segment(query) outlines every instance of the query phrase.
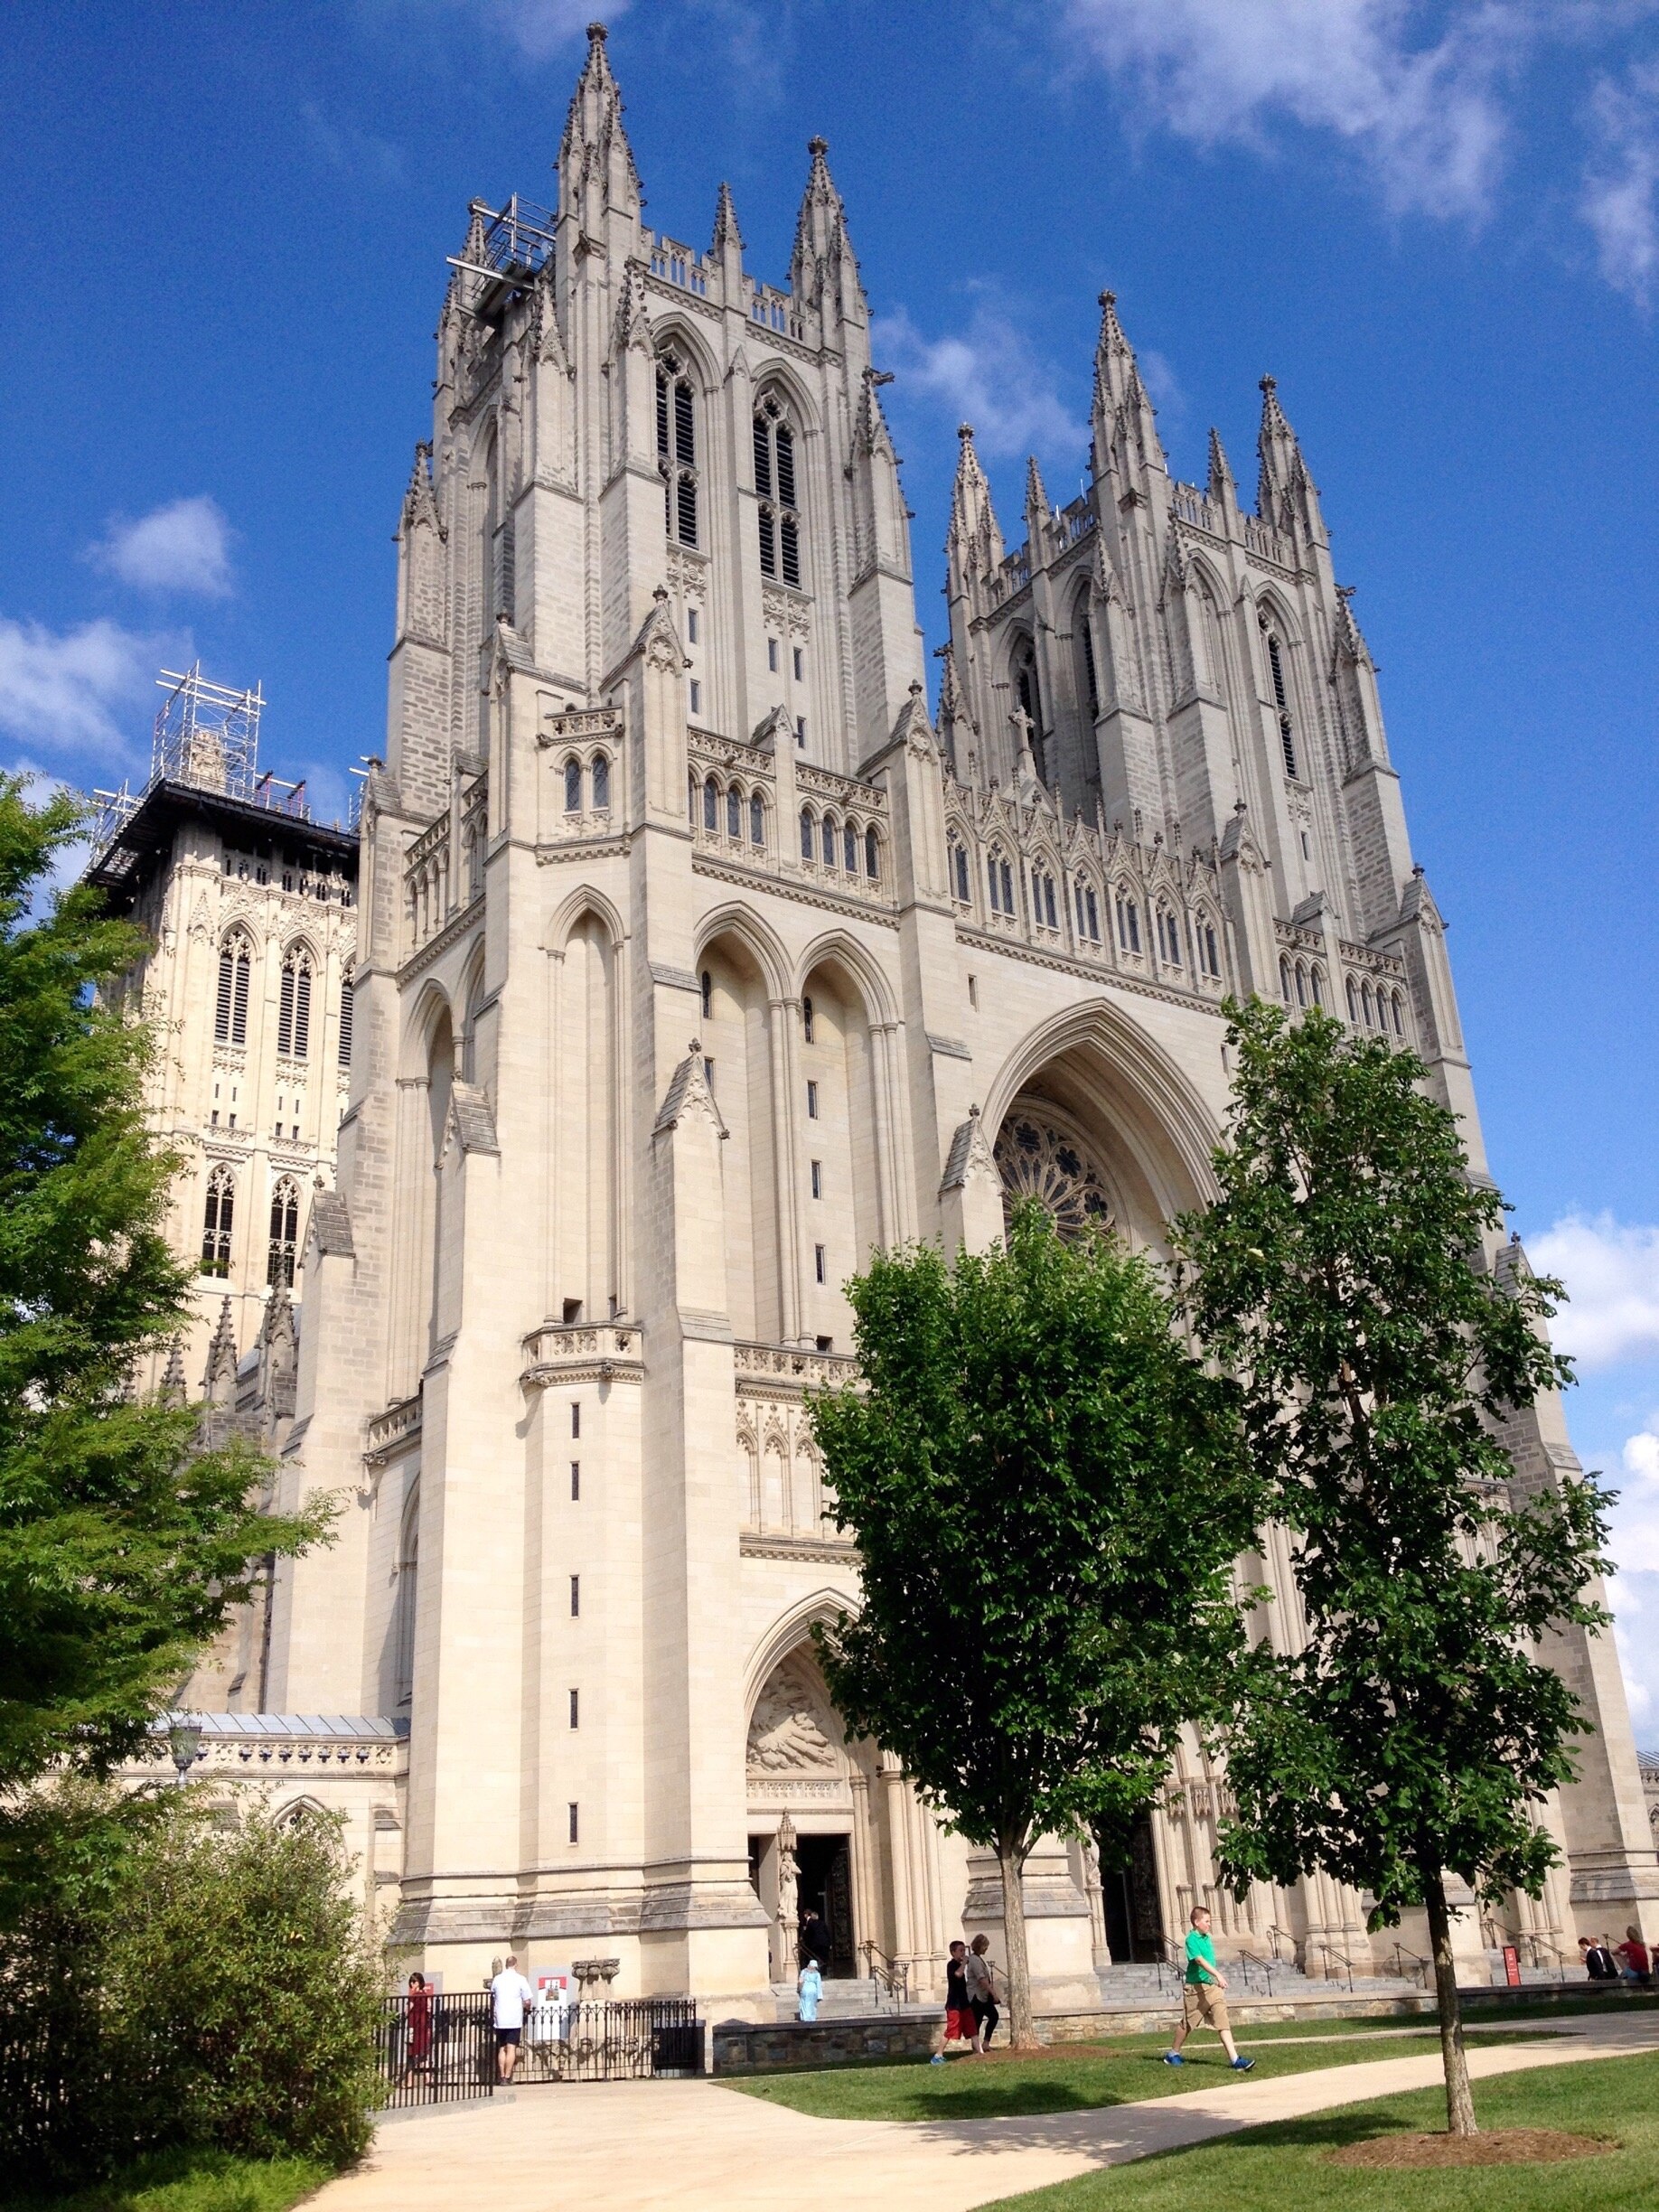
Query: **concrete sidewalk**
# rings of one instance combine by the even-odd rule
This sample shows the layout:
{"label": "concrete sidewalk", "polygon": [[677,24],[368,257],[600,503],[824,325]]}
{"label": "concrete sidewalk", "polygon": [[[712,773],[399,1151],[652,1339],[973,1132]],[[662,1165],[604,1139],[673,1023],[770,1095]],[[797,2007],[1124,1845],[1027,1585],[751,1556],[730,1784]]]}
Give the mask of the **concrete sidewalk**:
{"label": "concrete sidewalk", "polygon": [[[766,2212],[807,2187],[814,2200],[856,2202],[863,2212],[913,2212],[923,2200],[967,2208],[1160,2151],[1384,2095],[1436,2085],[1441,2078],[1438,2057],[1375,2060],[1260,2083],[1243,2080],[1167,2098],[1064,2115],[949,2123],[845,2122],[809,2117],[709,2082],[670,2081],[521,2089],[510,2102],[424,2113],[382,2129],[364,2166],[324,2189],[314,2201],[324,2212],[445,2212],[488,2203],[492,2212],[543,2212],[566,2201],[621,2212]],[[1470,2072],[1477,2080],[1524,2068],[1659,2049],[1659,2015],[1548,2022],[1554,2040],[1470,2050]]]}

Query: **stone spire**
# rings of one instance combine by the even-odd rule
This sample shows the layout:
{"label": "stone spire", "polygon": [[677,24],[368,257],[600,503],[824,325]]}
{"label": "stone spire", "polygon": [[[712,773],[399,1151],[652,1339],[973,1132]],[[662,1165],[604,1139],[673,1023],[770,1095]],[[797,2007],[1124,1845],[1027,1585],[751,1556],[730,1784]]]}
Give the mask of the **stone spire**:
{"label": "stone spire", "polygon": [[400,515],[400,530],[405,531],[417,524],[427,524],[436,529],[441,527],[436,503],[431,475],[432,445],[424,440],[416,445],[410,478],[407,487]]}
{"label": "stone spire", "polygon": [[1208,473],[1208,495],[1213,501],[1223,504],[1229,497],[1236,498],[1235,481],[1218,430],[1213,426],[1209,432]]}
{"label": "stone spire", "polygon": [[1102,318],[1095,352],[1092,417],[1098,455],[1101,460],[1114,449],[1122,460],[1129,459],[1131,440],[1135,461],[1163,470],[1166,457],[1156,428],[1155,413],[1139,371],[1137,360],[1116,314],[1116,295],[1108,289],[1098,295]]}
{"label": "stone spire", "polygon": [[234,1404],[237,1354],[230,1298],[227,1296],[222,1301],[220,1317],[209,1348],[204,1378],[204,1392],[208,1404],[215,1409],[230,1410]]}
{"label": "stone spire", "polygon": [[607,57],[605,25],[596,22],[587,25],[588,52],[571,100],[559,155],[559,212],[581,215],[596,232],[603,215],[613,210],[637,221],[642,204],[640,179],[623,122],[623,100]]}
{"label": "stone spire", "polygon": [[717,259],[722,257],[728,245],[742,252],[744,242],[739,228],[729,183],[722,181],[718,188],[716,214],[711,248],[711,257]]}
{"label": "stone spire", "polygon": [[960,449],[946,544],[947,556],[954,573],[964,575],[977,568],[981,575],[991,573],[1005,557],[1003,541],[994,513],[989,485],[978,457],[971,425],[959,425]]}
{"label": "stone spire", "polygon": [[1317,490],[1306,465],[1298,440],[1278,399],[1276,379],[1270,374],[1260,380],[1263,399],[1259,441],[1258,514],[1262,520],[1287,531],[1300,531],[1310,540],[1322,543],[1325,534]]}
{"label": "stone spire", "polygon": [[187,1386],[183,1362],[182,1341],[175,1337],[172,1343],[166,1365],[159,1390],[159,1395],[164,1404],[175,1407],[183,1405],[187,1399]]}
{"label": "stone spire", "polygon": [[803,305],[820,306],[833,296],[844,315],[852,305],[862,309],[862,291],[847,229],[844,206],[827,165],[828,141],[816,136],[808,143],[811,160],[808,182],[800,209],[790,270],[790,288]]}

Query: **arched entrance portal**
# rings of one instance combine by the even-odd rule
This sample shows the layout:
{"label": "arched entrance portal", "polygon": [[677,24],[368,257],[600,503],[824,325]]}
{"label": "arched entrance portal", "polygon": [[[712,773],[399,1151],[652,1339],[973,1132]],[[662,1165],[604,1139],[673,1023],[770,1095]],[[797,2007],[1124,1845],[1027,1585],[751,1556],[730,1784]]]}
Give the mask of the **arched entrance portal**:
{"label": "arched entrance portal", "polygon": [[771,1924],[771,1972],[773,1983],[792,1982],[802,1955],[802,1930],[829,1955],[823,1961],[829,1979],[851,1979],[865,1969],[860,1947],[872,1940],[869,1784],[873,1766],[848,1745],[809,1644],[793,1647],[772,1668],[756,1696],[748,1730],[745,1758],[751,1876]]}

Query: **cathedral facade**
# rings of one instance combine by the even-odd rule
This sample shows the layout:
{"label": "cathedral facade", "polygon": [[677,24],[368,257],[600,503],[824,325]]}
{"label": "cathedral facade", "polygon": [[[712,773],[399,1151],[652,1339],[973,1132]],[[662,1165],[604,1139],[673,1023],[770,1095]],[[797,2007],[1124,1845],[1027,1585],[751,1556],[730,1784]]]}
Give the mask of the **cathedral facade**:
{"label": "cathedral facade", "polygon": [[[533,1968],[595,1953],[620,1960],[616,1988],[755,2002],[792,1973],[793,1910],[821,1909],[845,1973],[904,1969],[913,1992],[939,1986],[948,1941],[1001,1920],[994,1863],[942,1831],[890,1755],[844,1732],[811,1657],[811,1626],[858,1603],[857,1558],[829,1516],[805,1396],[850,1371],[847,1280],[874,1248],[921,1238],[983,1246],[1019,1192],[1158,1252],[1171,1215],[1206,1198],[1229,1087],[1222,998],[1259,991],[1417,1051],[1485,1168],[1441,919],[1411,854],[1369,655],[1333,566],[1317,492],[1270,380],[1264,380],[1258,498],[1243,504],[1218,440],[1203,487],[1172,479],[1131,347],[1103,297],[1085,493],[1054,508],[1032,464],[1020,544],[1009,550],[964,426],[946,552],[951,642],[930,717],[906,512],[844,208],[814,140],[787,285],[752,276],[728,192],[704,251],[649,229],[603,32],[594,30],[559,152],[557,209],[475,207],[441,309],[434,419],[403,499],[386,749],[363,802],[351,1063],[335,1183],[310,1203],[295,1416],[279,1487],[342,1498],[337,1542],[277,1570],[263,1702],[267,1712],[407,1720],[398,1939],[464,1982],[511,1945]],[[1234,1904],[1216,1895],[1214,1849],[1225,1782],[1189,1747],[1125,1869],[1055,1842],[1026,1870],[1034,1967],[1051,2002],[1086,2002],[1111,1960],[1151,1957],[1196,1900],[1215,1904],[1223,1947],[1371,1963],[1363,1899],[1318,1877]],[[1514,1926],[1547,1949],[1617,1917],[1659,1923],[1659,1876],[1611,1640],[1578,1638],[1558,1654],[1598,1724],[1578,1786],[1550,1807],[1566,1862]],[[1542,1483],[1576,1463],[1552,1402],[1510,1438],[1520,1479]],[[1251,1576],[1289,1590],[1286,1550],[1270,1531]]]}

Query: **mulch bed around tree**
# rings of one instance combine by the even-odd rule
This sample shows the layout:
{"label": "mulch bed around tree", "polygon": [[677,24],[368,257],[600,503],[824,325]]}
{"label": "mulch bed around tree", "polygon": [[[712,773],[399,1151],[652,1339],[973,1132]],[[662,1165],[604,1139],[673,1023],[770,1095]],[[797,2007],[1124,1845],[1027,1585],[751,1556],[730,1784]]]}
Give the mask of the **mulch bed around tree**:
{"label": "mulch bed around tree", "polygon": [[1323,2163],[1352,2168],[1392,2169],[1501,2165],[1528,2162],[1552,2162],[1610,2153],[1621,2147],[1614,2141],[1543,2129],[1490,2130],[1469,2137],[1455,2137],[1441,2132],[1403,2133],[1373,2138],[1328,2152]]}

